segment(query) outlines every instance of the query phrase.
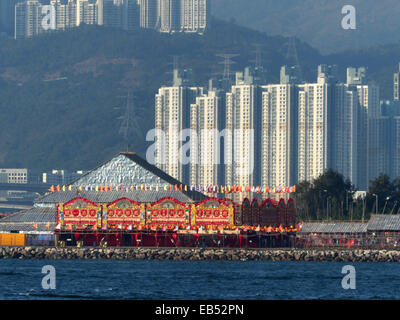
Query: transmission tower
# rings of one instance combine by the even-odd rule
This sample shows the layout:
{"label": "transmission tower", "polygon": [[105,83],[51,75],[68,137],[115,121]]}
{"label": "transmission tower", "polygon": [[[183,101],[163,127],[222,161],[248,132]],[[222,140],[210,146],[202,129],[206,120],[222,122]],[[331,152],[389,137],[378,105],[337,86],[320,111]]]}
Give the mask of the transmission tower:
{"label": "transmission tower", "polygon": [[172,62],[168,63],[168,66],[172,66],[172,72],[170,68],[166,73],[167,74],[173,74],[173,70],[179,69],[180,65],[181,56],[177,55],[172,55]]}
{"label": "transmission tower", "polygon": [[215,55],[224,59],[224,61],[223,62],[219,62],[219,64],[223,64],[224,65],[223,80],[228,82],[230,85],[231,79],[231,65],[235,64],[237,62],[232,61],[232,58],[239,56],[239,54],[217,54]]}
{"label": "transmission tower", "polygon": [[142,125],[140,120],[139,111],[135,106],[134,99],[133,95],[129,92],[126,97],[127,99],[124,114],[117,119],[122,121],[119,130],[119,134],[123,137],[125,144],[126,142],[127,149],[126,151],[128,152],[131,145],[130,143],[130,139],[136,132],[136,137],[139,141],[143,140]]}
{"label": "transmission tower", "polygon": [[250,60],[250,62],[254,63],[254,75],[255,79],[253,79],[257,82],[265,82],[266,80],[266,76],[262,59],[262,50],[263,46],[262,45],[258,43],[254,43],[253,45],[256,49],[251,52],[255,54],[255,60]]}
{"label": "transmission tower", "polygon": [[256,56],[255,60],[249,61],[252,62],[253,62],[255,66],[255,70],[256,69],[260,70],[263,69],[262,58],[262,45],[258,43],[254,43],[253,46],[255,47],[255,51],[252,52],[254,52]]}
{"label": "transmission tower", "polygon": [[288,43],[288,49],[286,57],[287,62],[296,67],[297,69],[298,76],[300,83],[303,79],[303,75],[301,66],[298,55],[296,43],[296,38],[297,37],[293,36],[289,38]]}
{"label": "transmission tower", "polygon": [[181,58],[177,55],[173,55],[173,69],[175,70],[179,68],[179,58]]}

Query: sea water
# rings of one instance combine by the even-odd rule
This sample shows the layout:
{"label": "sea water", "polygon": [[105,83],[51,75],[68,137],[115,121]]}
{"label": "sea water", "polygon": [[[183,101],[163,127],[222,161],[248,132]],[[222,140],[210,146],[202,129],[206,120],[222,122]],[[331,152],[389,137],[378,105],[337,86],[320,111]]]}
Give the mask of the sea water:
{"label": "sea water", "polygon": [[[172,299],[176,300],[183,299],[293,299],[400,299],[400,263],[346,263],[324,262],[251,262],[213,261],[208,262],[170,261],[61,260],[0,260],[0,299]],[[355,266],[355,281],[356,289],[344,289],[341,282],[346,275],[341,273],[345,264]],[[47,275],[42,273],[42,268],[47,265],[53,266],[55,273],[55,289],[43,289],[42,280]]]}

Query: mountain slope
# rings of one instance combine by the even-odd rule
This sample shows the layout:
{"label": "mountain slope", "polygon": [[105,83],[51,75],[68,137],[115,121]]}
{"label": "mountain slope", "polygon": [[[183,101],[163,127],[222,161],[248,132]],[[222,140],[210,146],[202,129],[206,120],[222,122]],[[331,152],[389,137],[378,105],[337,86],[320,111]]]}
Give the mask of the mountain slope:
{"label": "mountain slope", "polygon": [[[296,36],[326,54],[354,48],[359,48],[379,44],[392,43],[400,40],[400,22],[398,18],[400,14],[400,2],[396,0],[312,0],[250,0],[215,0],[212,4],[212,11],[216,17],[227,20],[234,19],[239,24],[275,35]],[[344,16],[341,12],[344,5],[352,5],[356,8],[357,30],[344,30],[341,26],[341,21]]]}

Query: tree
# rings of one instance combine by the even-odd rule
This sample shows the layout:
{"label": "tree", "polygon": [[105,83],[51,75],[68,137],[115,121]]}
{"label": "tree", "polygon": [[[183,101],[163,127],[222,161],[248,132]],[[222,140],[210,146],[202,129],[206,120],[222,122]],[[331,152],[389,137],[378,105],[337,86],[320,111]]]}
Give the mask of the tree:
{"label": "tree", "polygon": [[350,211],[345,202],[353,198],[354,191],[354,187],[348,179],[345,179],[343,175],[336,171],[329,169],[327,171],[312,182],[302,181],[296,187],[296,198],[298,207],[303,214],[305,218],[310,219],[323,220],[328,218],[331,219],[343,219],[350,218]]}
{"label": "tree", "polygon": [[378,199],[378,213],[383,213],[384,208],[386,213],[390,213],[394,209],[394,205],[400,203],[400,180],[396,179],[392,182],[390,178],[387,174],[381,174],[375,179],[370,182],[369,191],[367,195],[367,200],[368,208],[371,212],[375,212],[376,208],[376,199]]}

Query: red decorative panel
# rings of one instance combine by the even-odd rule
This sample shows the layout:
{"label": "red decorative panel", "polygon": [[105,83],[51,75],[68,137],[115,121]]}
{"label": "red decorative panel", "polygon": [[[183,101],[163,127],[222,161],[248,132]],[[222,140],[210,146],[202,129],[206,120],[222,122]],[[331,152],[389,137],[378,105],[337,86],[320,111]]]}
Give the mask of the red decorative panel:
{"label": "red decorative panel", "polygon": [[141,204],[130,199],[126,198],[122,198],[112,202],[107,205],[107,210],[108,214],[107,221],[108,224],[116,224],[127,225],[140,224],[140,220]]}
{"label": "red decorative panel", "polygon": [[164,198],[151,205],[151,220],[152,224],[161,225],[186,225],[185,208],[185,204],[171,198]]}
{"label": "red decorative panel", "polygon": [[233,225],[233,205],[222,200],[214,198],[208,198],[196,204],[194,212],[195,220],[195,225]]}
{"label": "red decorative panel", "polygon": [[85,225],[92,225],[97,224],[98,217],[102,218],[101,217],[101,206],[87,199],[83,198],[76,198],[66,203],[62,206],[64,211],[64,219],[63,221],[64,225],[71,224],[79,227],[83,227]]}

